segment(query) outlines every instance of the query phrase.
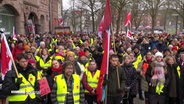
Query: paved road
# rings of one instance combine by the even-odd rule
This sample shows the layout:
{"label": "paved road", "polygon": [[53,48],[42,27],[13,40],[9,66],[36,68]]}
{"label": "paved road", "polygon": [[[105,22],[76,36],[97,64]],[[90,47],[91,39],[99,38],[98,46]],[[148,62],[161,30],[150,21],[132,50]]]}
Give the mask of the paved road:
{"label": "paved road", "polygon": [[141,100],[138,98],[134,98],[134,104],[145,104],[143,100]]}

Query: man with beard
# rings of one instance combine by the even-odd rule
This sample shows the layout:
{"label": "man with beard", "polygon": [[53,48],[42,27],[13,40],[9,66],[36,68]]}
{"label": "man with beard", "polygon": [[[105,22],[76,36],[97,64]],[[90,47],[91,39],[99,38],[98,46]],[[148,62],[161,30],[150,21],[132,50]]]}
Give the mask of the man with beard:
{"label": "man with beard", "polygon": [[14,69],[8,71],[5,77],[5,79],[3,83],[3,87],[2,87],[4,92],[2,92],[8,96],[8,98],[9,104],[39,104],[39,102],[36,96],[37,96],[35,92],[38,91],[39,91],[39,85],[37,79],[37,73],[36,71],[31,64],[28,63],[28,60],[27,55],[23,54],[25,53],[19,53],[17,57],[17,62],[16,66],[19,73],[19,75],[17,76]]}
{"label": "man with beard", "polygon": [[67,61],[63,64],[62,69],[63,74],[60,74],[56,76],[55,76],[54,80],[55,79],[51,94],[51,96],[52,104],[83,104],[84,102],[84,92],[82,84],[80,80],[80,79],[79,75],[75,74],[74,75],[75,71],[74,64],[72,62],[68,61]]}

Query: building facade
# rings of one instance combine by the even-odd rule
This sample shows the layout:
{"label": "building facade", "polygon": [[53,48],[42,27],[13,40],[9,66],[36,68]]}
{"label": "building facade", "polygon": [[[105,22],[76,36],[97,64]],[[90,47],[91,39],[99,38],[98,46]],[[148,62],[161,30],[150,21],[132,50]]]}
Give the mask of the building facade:
{"label": "building facade", "polygon": [[[0,28],[4,30],[5,32],[5,34],[12,34],[13,28],[14,26],[16,30],[16,33],[21,34],[28,34],[33,33],[33,29],[36,34],[50,32],[52,32],[54,28],[54,24],[53,22],[54,18],[58,18],[58,9],[60,6],[60,0],[0,0]],[[31,29],[30,27],[31,25]]]}

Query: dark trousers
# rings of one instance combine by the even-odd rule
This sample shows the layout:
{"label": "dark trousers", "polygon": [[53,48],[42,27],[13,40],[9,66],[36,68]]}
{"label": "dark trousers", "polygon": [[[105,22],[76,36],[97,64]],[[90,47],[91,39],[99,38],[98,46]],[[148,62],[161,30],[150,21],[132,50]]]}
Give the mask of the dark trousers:
{"label": "dark trousers", "polygon": [[85,100],[86,100],[88,104],[93,104],[93,102],[97,102],[97,95],[93,95],[85,94]]}
{"label": "dark trousers", "polygon": [[123,99],[123,104],[133,104],[133,98],[135,97],[130,95],[127,99]]}
{"label": "dark trousers", "polygon": [[165,99],[166,101],[165,96],[161,95],[150,95],[149,99],[150,103],[151,104],[166,104],[165,101]]}
{"label": "dark trousers", "polygon": [[141,85],[141,78],[138,78],[138,90],[139,98],[143,97]]}
{"label": "dark trousers", "polygon": [[122,98],[122,96],[120,95],[118,96],[107,96],[107,104],[121,104]]}
{"label": "dark trousers", "polygon": [[180,100],[178,98],[174,98],[170,97],[168,99],[168,103],[166,104],[180,104]]}

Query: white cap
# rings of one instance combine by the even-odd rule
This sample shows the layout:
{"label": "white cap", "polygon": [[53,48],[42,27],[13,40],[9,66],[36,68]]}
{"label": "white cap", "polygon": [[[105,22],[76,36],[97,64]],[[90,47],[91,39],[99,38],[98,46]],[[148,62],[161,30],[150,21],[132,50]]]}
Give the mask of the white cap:
{"label": "white cap", "polygon": [[155,58],[156,57],[160,56],[163,57],[163,54],[160,52],[156,52],[155,54]]}

